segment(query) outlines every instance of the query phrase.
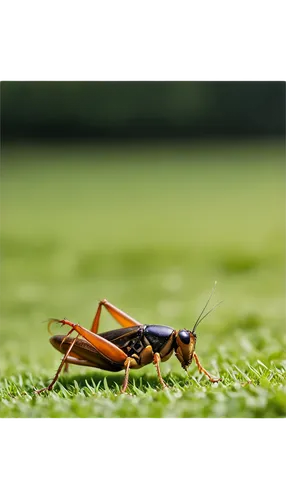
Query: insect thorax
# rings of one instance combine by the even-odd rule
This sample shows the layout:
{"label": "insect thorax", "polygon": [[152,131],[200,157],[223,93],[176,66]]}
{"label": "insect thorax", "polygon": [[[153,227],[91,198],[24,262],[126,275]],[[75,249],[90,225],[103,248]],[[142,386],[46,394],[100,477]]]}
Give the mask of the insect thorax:
{"label": "insect thorax", "polygon": [[[124,351],[129,356],[139,357],[146,347],[151,346],[153,353],[157,352],[161,353],[162,350],[171,338],[173,333],[173,328],[167,326],[157,325],[143,325],[139,332],[137,334],[135,338],[129,338],[125,344],[121,347]],[[172,349],[170,343],[170,352]]]}

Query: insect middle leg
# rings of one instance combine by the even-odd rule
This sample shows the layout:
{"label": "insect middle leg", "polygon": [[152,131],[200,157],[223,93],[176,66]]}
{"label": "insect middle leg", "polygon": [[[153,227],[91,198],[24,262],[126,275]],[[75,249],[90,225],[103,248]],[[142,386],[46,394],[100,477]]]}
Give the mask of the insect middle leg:
{"label": "insect middle leg", "polygon": [[138,364],[137,360],[133,357],[127,357],[124,363],[125,373],[125,375],[121,390],[121,393],[123,393],[126,391],[128,384],[130,368],[138,368]]}
{"label": "insect middle leg", "polygon": [[142,324],[109,302],[105,299],[99,302],[97,310],[92,324],[91,331],[94,333],[98,333],[99,325],[100,318],[102,310],[103,305],[107,311],[121,326],[125,327],[141,325]]}
{"label": "insect middle leg", "polygon": [[221,381],[221,378],[218,378],[214,377],[202,366],[196,353],[194,352],[193,356],[197,365],[198,369],[200,373],[204,373],[209,379],[212,383],[215,383]]}
{"label": "insect middle leg", "polygon": [[158,377],[163,389],[167,387],[167,385],[164,381],[161,374],[160,367],[160,362],[161,360],[159,352],[154,354],[153,363],[155,364],[157,371]]}

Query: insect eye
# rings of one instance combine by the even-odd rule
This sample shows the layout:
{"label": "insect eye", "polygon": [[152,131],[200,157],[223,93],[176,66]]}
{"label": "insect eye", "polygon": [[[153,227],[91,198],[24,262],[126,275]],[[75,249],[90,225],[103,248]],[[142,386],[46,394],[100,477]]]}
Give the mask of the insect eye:
{"label": "insect eye", "polygon": [[190,342],[190,331],[186,330],[180,330],[178,334],[181,341],[185,344],[189,344]]}

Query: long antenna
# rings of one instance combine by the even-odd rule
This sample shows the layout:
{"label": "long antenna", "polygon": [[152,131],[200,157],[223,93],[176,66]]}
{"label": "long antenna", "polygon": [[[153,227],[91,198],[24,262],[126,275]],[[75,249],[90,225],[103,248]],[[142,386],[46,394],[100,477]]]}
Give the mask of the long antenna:
{"label": "long antenna", "polygon": [[211,312],[218,306],[221,302],[217,304],[207,313],[203,316],[203,314],[205,311],[208,305],[215,290],[217,283],[217,281],[215,281],[215,282],[209,297],[206,303],[197,320],[195,323],[195,324],[192,331],[195,332],[195,330],[199,323]]}
{"label": "long antenna", "polygon": [[[210,309],[212,310],[209,310],[196,324],[196,328],[210,313],[220,305],[223,301],[219,301],[221,302],[218,302],[215,306]],[[194,333],[194,330],[193,331]]]}

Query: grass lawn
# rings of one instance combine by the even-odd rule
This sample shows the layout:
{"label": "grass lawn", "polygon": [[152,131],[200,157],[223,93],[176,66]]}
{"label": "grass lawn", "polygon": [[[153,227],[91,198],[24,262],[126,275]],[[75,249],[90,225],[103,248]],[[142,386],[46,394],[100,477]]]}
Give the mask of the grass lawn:
{"label": "grass lawn", "polygon": [[[5,148],[2,160],[1,204],[1,255],[0,417],[283,417],[286,413],[285,263],[285,176],[282,144],[202,145],[201,146],[174,145],[139,147],[132,146],[60,148]],[[124,373],[113,374],[90,368],[72,366],[68,374],[62,376],[52,392],[35,395],[32,390],[46,386],[57,368],[62,356],[49,345],[46,319],[50,317],[66,318],[90,328],[99,298],[106,298],[143,323],[167,324],[176,328],[192,328],[216,279],[219,283],[212,302],[225,301],[198,328],[197,353],[206,369],[224,380],[213,386],[192,364],[187,375],[174,357],[162,365],[162,373],[170,387],[162,392],[153,365],[131,373],[129,391],[124,395],[118,394]],[[112,319],[103,314],[102,331],[116,327]]]}

